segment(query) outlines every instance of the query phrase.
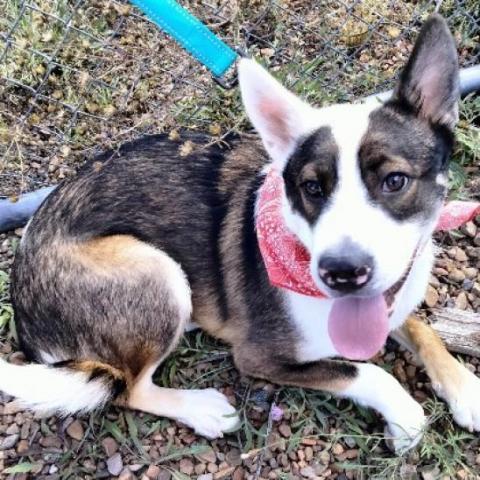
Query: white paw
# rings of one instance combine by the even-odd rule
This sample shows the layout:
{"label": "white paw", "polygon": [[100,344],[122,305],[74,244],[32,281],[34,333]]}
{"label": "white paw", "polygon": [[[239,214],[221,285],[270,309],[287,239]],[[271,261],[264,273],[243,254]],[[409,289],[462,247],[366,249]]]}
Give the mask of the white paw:
{"label": "white paw", "polygon": [[464,366],[459,364],[459,369],[457,373],[456,378],[452,378],[452,384],[447,388],[442,388],[438,385],[433,385],[438,395],[445,399],[449,406],[455,421],[459,425],[465,428],[471,432],[476,431],[480,431],[480,379],[477,377]]}
{"label": "white paw", "polygon": [[388,446],[398,454],[401,455],[418,444],[422,437],[426,422],[426,418],[421,405],[416,402],[409,402],[402,411],[397,411],[395,420],[389,419],[385,429],[385,439]]}
{"label": "white paw", "polygon": [[211,439],[223,437],[223,433],[235,429],[239,423],[239,418],[234,407],[228,401],[226,397],[215,389],[210,388],[199,390],[182,390],[182,405],[179,409],[176,419],[190,427],[198,434]]}

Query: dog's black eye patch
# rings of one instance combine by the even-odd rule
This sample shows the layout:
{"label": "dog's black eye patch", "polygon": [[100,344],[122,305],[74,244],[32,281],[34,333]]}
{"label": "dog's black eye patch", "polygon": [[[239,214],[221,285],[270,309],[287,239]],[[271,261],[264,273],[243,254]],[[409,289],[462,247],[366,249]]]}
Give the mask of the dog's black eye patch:
{"label": "dog's black eye patch", "polygon": [[322,127],[299,141],[296,148],[288,161],[283,174],[286,188],[286,194],[294,209],[304,217],[310,224],[314,223],[324,208],[337,183],[337,169],[338,149],[331,131],[330,127]]}
{"label": "dog's black eye patch", "polygon": [[428,218],[443,197],[446,188],[437,181],[438,175],[445,175],[453,143],[451,133],[445,129],[436,128],[410,114],[388,105],[371,112],[369,119],[369,125],[360,145],[358,156],[361,175],[372,202],[381,206],[392,217],[398,220],[405,220],[415,215],[422,215]]}

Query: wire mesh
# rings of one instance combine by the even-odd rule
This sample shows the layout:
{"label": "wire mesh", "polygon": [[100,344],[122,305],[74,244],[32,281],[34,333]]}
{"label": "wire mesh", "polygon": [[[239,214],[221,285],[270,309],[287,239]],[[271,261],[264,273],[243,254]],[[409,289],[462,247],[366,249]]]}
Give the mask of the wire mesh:
{"label": "wire mesh", "polygon": [[[213,82],[208,72],[127,2],[107,0],[0,0],[0,67],[0,195],[12,195],[60,180],[73,173],[78,165],[99,150],[114,148],[124,141],[144,133],[169,132],[183,127],[206,130],[215,140],[231,129],[241,130],[249,127],[242,114],[237,90],[225,91]],[[399,68],[406,60],[416,33],[426,17],[437,8],[446,18],[456,37],[462,66],[480,63],[480,3],[476,0],[451,0],[438,3],[409,1],[353,0],[187,0],[182,3],[232,46],[242,47],[270,68],[284,82],[312,103],[319,105],[335,101],[348,101],[389,88]]]}

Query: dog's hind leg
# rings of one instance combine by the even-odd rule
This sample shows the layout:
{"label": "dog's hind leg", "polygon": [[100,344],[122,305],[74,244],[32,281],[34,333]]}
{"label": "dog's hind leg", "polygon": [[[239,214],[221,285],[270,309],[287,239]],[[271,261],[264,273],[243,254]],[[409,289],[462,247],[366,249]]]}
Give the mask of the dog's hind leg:
{"label": "dog's hind leg", "polygon": [[[181,266],[164,252],[129,235],[113,235],[81,241],[65,241],[36,253],[39,267],[33,273],[27,258],[20,257],[16,272],[17,284],[23,287],[14,293],[19,314],[19,330],[22,343],[35,360],[55,364],[51,366],[34,365],[25,367],[16,367],[0,363],[0,372],[7,371],[8,379],[0,378],[0,388],[22,397],[26,404],[68,413],[90,410],[114,398],[117,404],[180,420],[205,436],[217,437],[235,425],[234,409],[223,395],[213,390],[196,390],[182,391],[155,386],[152,381],[154,370],[176,346],[191,315],[192,305],[189,284]],[[52,392],[44,391],[41,396],[25,387],[21,390],[15,382],[15,372],[33,375],[38,369],[56,385]],[[82,402],[71,400],[73,387],[78,391],[85,388]],[[93,391],[93,387],[97,387],[95,401],[88,392]],[[119,385],[123,388],[118,396],[114,390]],[[21,254],[28,256],[28,243]],[[55,382],[65,378],[63,383]]]}
{"label": "dog's hind leg", "polygon": [[431,327],[411,315],[399,331],[393,333],[392,337],[419,357],[425,368],[431,380],[434,391],[447,402],[455,420],[458,424],[471,431],[480,431],[480,379],[471,372],[451,355],[447,350],[442,341]]}

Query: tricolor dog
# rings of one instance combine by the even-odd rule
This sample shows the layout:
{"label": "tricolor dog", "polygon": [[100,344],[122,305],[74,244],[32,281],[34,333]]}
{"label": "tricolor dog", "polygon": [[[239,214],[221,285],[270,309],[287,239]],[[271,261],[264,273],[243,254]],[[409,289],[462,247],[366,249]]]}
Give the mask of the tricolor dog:
{"label": "tricolor dog", "polygon": [[[425,294],[433,259],[431,235],[437,223],[446,194],[448,164],[457,117],[458,69],[455,44],[443,18],[435,15],[426,21],[391,99],[385,103],[347,104],[315,109],[285,89],[253,60],[243,59],[239,65],[240,87],[245,108],[264,145],[249,138],[230,138],[229,147],[208,144],[206,135],[186,134],[178,141],[159,135],[145,137],[104,154],[84,166],[74,178],[61,184],[44,202],[31,221],[19,247],[12,272],[12,299],[20,344],[31,364],[20,366],[0,361],[0,389],[35,409],[66,414],[89,411],[109,402],[179,420],[207,438],[219,437],[238,423],[232,405],[216,390],[179,390],[155,386],[151,375],[175,347],[190,321],[231,345],[235,364],[242,373],[280,384],[328,391],[374,409],[385,418],[387,432],[399,452],[419,441],[426,420],[422,408],[389,373],[376,365],[360,362],[378,353],[390,333],[420,356],[436,392],[447,402],[457,423],[470,430],[480,431],[480,380],[453,358],[430,328],[410,315]],[[289,241],[307,263],[299,281],[295,276],[301,266],[287,251]],[[178,147],[187,139],[196,145],[188,157],[180,157]],[[280,272],[285,284],[272,285],[271,278]]]}

